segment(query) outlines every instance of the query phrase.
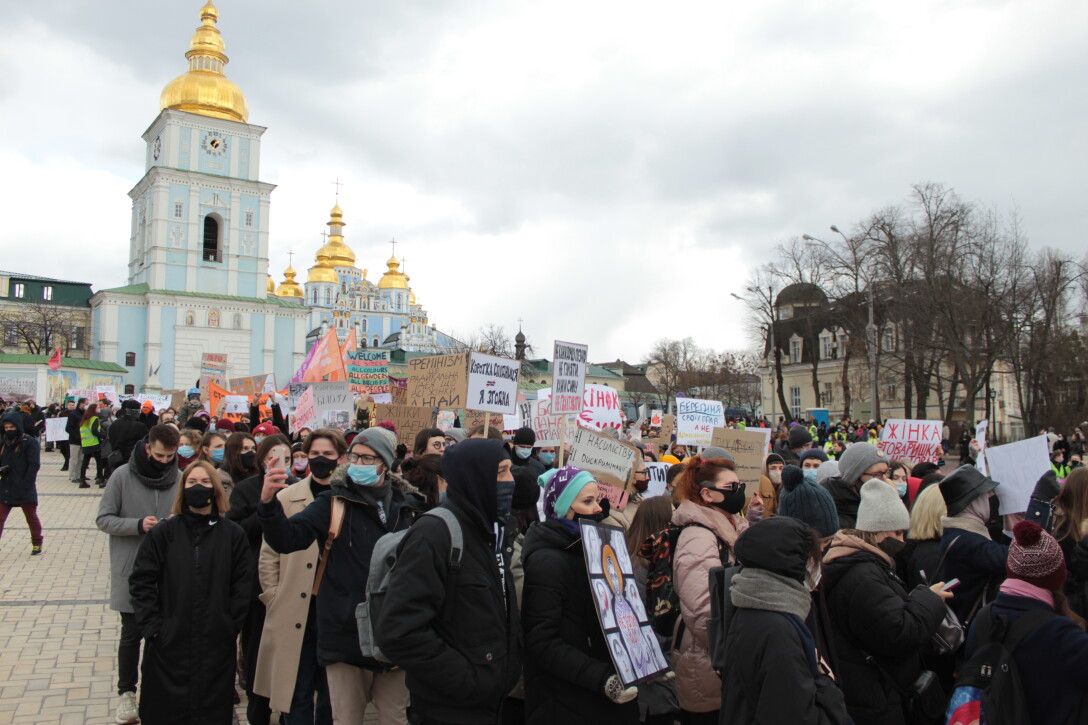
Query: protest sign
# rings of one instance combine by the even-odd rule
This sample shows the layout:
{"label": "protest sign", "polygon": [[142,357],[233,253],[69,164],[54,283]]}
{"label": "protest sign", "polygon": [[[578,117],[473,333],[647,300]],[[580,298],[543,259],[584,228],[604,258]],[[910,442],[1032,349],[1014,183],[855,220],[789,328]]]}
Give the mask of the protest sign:
{"label": "protest sign", "polygon": [[711,445],[714,427],[725,427],[724,408],[721,401],[703,400],[683,397],[676,399],[677,411],[677,443],[687,445],[694,445],[702,447]]}
{"label": "protest sign", "polygon": [[291,420],[291,430],[296,433],[304,428],[315,429],[317,421],[317,411],[314,400],[314,391],[313,387],[306,387],[298,399]]}
{"label": "protest sign", "polygon": [[291,382],[288,386],[288,410],[284,412],[292,415],[296,411],[298,403],[303,393],[313,384],[302,382]]}
{"label": "protest sign", "polygon": [[350,411],[342,410],[327,410],[319,413],[320,427],[331,428],[342,432],[347,430],[350,427],[351,415]]}
{"label": "protest sign", "polygon": [[243,415],[248,413],[248,400],[246,396],[242,395],[228,395],[224,397],[224,414],[236,414]]}
{"label": "protest sign", "polygon": [[982,420],[976,425],[975,442],[979,452],[978,459],[975,466],[985,475],[988,475],[986,456],[988,425],[988,420]]}
{"label": "protest sign", "polygon": [[230,390],[236,394],[250,398],[271,392],[274,392],[274,375],[270,374],[260,374],[262,375],[234,378],[229,379]]}
{"label": "protest sign", "polygon": [[552,373],[552,411],[557,414],[567,413],[580,414],[584,407],[584,392],[589,346],[555,340]]}
{"label": "protest sign", "polygon": [[46,426],[45,431],[45,438],[47,442],[68,441],[68,435],[66,431],[67,418],[47,418],[45,421]]}
{"label": "protest sign", "polygon": [[213,383],[222,388],[230,384],[227,379],[227,355],[216,353],[202,353],[200,370],[199,387],[206,398],[210,389],[209,383]]}
{"label": "protest sign", "polygon": [[419,406],[388,404],[376,404],[376,420],[388,420],[394,423],[397,429],[397,441],[407,446],[409,450],[413,449],[416,434],[423,429],[432,427],[433,409],[429,406]]}
{"label": "protest sign", "polygon": [[384,350],[364,349],[358,350],[348,350],[346,354],[346,365],[348,381],[353,393],[370,395],[390,393],[390,385],[388,372],[389,352]]}
{"label": "protest sign", "polygon": [[941,447],[942,421],[898,419],[889,419],[882,430],[880,436],[883,446],[884,455],[893,460],[906,459],[915,463],[926,462],[936,462],[942,459],[943,451]]}
{"label": "protest sign", "polygon": [[580,527],[587,572],[595,607],[615,670],[625,688],[653,679],[669,669],[657,639],[651,627],[634,575],[632,561],[626,547],[623,529],[581,519]]}
{"label": "protest sign", "polygon": [[89,403],[94,402],[97,398],[95,391],[90,389],[70,389],[66,389],[66,397],[70,397],[77,401],[82,398],[85,398]]}
{"label": "protest sign", "polygon": [[629,488],[637,461],[641,456],[641,452],[635,447],[578,425],[573,432],[567,464],[591,472],[601,481],[625,490]]}
{"label": "protest sign", "polygon": [[517,411],[517,391],[520,372],[520,361],[474,352],[469,360],[467,398],[466,407],[472,410],[500,413],[514,415]]}
{"label": "protest sign", "polygon": [[648,474],[650,478],[647,490],[643,497],[652,497],[666,494],[667,473],[673,464],[665,462],[647,462],[646,465]]}
{"label": "protest sign", "polygon": [[[387,401],[375,401],[378,402],[390,402],[396,404],[408,404],[408,377],[399,377],[389,376],[390,386],[390,399]],[[382,396],[372,396],[372,400],[373,398]]]}
{"label": "protest sign", "polygon": [[1002,514],[1009,514],[1025,512],[1030,498],[1036,484],[1042,475],[1051,469],[1048,451],[1048,440],[1046,435],[1042,435],[1013,443],[988,448],[987,453],[990,477],[1000,485],[994,490],[1000,501],[1000,510]]}
{"label": "protest sign", "polygon": [[649,425],[653,428],[658,428],[662,426],[662,419],[664,414],[662,410],[652,410],[650,416],[650,421]]}
{"label": "protest sign", "polygon": [[346,381],[331,381],[327,382],[314,383],[311,387],[314,394],[314,404],[319,412],[334,410],[344,410],[351,411],[354,406],[354,397]]}
{"label": "protest sign", "polygon": [[746,485],[749,494],[758,491],[764,458],[766,454],[769,430],[743,430],[718,427],[713,429],[711,445],[722,447],[733,455],[739,480]]}
{"label": "protest sign", "polygon": [[501,431],[504,430],[504,415],[500,413],[487,413],[482,411],[466,410],[464,416],[464,426],[466,430],[470,430],[478,425],[484,425],[486,421],[488,428]]}
{"label": "protest sign", "polygon": [[619,431],[622,425],[621,409],[618,392],[608,386],[595,384],[586,384],[583,399],[583,408],[579,416],[579,424],[597,430],[612,429]]}
{"label": "protest sign", "polygon": [[468,354],[464,353],[413,358],[408,360],[407,404],[437,407],[441,409],[453,409],[466,407]]}
{"label": "protest sign", "polygon": [[117,399],[121,402],[131,399],[135,400],[141,404],[147,401],[151,401],[153,410],[156,414],[166,408],[171,407],[173,399],[172,395],[168,394],[157,395],[145,394],[138,394],[134,395],[124,394],[120,394]]}
{"label": "protest sign", "polygon": [[440,410],[437,416],[436,423],[436,427],[444,432],[453,429],[456,417],[455,411],[451,410]]}
{"label": "protest sign", "polygon": [[115,386],[111,385],[99,385],[95,387],[95,398],[98,399],[105,398],[112,406],[119,402]]}
{"label": "protest sign", "polygon": [[657,443],[660,453],[667,454],[672,442],[672,436],[675,425],[675,415],[668,414],[662,416],[662,420],[661,427],[658,434]]}
{"label": "protest sign", "polygon": [[554,447],[560,445],[561,430],[568,416],[564,415],[553,415],[551,411],[551,398],[542,400],[526,401],[519,403],[521,425],[532,428],[536,436],[536,447]]}
{"label": "protest sign", "polygon": [[0,398],[9,401],[24,402],[34,398],[36,394],[36,382],[34,378],[24,378],[4,377],[0,379]]}

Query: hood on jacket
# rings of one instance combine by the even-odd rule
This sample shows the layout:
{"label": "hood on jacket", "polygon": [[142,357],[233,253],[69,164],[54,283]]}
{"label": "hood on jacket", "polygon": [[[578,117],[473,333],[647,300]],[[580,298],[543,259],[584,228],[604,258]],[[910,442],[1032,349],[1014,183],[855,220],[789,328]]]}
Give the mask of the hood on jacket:
{"label": "hood on jacket", "polygon": [[25,434],[25,431],[23,423],[23,415],[15,410],[4,415],[2,419],[0,419],[0,424],[5,423],[10,423],[14,425],[20,436]]}
{"label": "hood on jacket", "polygon": [[442,457],[443,477],[446,481],[448,494],[460,499],[479,511],[487,522],[494,522],[497,518],[497,472],[500,462],[511,459],[502,441],[491,439],[468,439],[452,447]]}
{"label": "hood on jacket", "polygon": [[860,538],[840,531],[834,535],[830,547],[822,560],[825,565],[855,554],[864,553],[875,555],[889,566],[894,566],[891,558],[883,551],[877,547],[869,544]]}
{"label": "hood on jacket", "polygon": [[521,555],[523,565],[527,565],[528,561],[534,553],[547,549],[577,551],[581,556],[581,539],[573,534],[560,522],[556,520],[550,520],[533,524],[525,536]]}
{"label": "hood on jacket", "polygon": [[672,523],[681,526],[688,524],[699,524],[710,529],[732,549],[735,544],[739,535],[748,528],[748,521],[739,514],[734,516],[731,524],[725,513],[715,508],[699,505],[691,501],[685,500],[680,505],[672,516]]}
{"label": "hood on jacket", "polygon": [[799,520],[786,516],[775,516],[751,526],[738,538],[734,549],[736,558],[743,566],[765,570],[799,582],[804,582],[812,544],[812,537],[808,525]]}

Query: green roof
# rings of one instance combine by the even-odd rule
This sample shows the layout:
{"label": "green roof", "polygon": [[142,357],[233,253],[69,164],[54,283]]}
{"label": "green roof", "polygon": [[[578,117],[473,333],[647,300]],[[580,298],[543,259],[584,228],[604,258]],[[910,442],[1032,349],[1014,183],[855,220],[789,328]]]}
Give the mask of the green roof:
{"label": "green roof", "polygon": [[120,294],[139,295],[153,294],[170,295],[263,304],[272,304],[284,307],[300,308],[304,305],[294,301],[273,296],[269,296],[263,299],[254,297],[216,294],[216,293],[182,291],[178,290],[150,289],[147,283],[139,283],[100,291]]}
{"label": "green roof", "polygon": [[[64,357],[62,361],[62,367],[69,368],[95,370],[107,372],[128,373],[128,369],[115,363],[79,358]],[[50,356],[30,354],[0,354],[0,364],[47,364]]]}
{"label": "green roof", "polygon": [[518,387],[522,390],[535,391],[546,388],[550,387],[549,385],[537,383],[523,381],[519,381]]}
{"label": "green roof", "polygon": [[[602,378],[612,378],[625,379],[624,376],[612,370],[590,363],[587,367],[587,377]],[[552,370],[552,363],[545,359],[524,360],[524,365],[530,366],[540,373],[545,374],[550,374]]]}

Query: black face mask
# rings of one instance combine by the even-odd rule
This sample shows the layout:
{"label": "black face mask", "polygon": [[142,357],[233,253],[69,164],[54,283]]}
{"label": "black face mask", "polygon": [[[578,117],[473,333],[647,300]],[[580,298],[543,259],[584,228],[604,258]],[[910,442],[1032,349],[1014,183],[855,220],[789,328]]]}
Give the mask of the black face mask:
{"label": "black face mask", "polygon": [[243,467],[247,469],[253,468],[256,458],[256,451],[249,451],[241,454],[240,459]]}
{"label": "black face mask", "polygon": [[723,501],[719,502],[715,501],[708,502],[713,506],[730,514],[737,514],[743,509],[746,500],[745,491],[745,484],[742,483],[737,485],[736,489],[731,491],[726,491],[719,489],[709,489],[723,494]]}
{"label": "black face mask", "polygon": [[14,429],[9,430],[5,428],[4,433],[4,437],[9,440],[14,440],[20,436],[19,431]]}
{"label": "black face mask", "polygon": [[147,463],[150,469],[155,473],[160,475],[165,473],[172,467],[176,467],[175,459],[172,457],[170,461],[163,463],[152,456],[148,450],[147,455]]}
{"label": "black face mask", "polygon": [[602,498],[599,503],[601,511],[595,514],[587,515],[578,514],[575,518],[582,520],[591,521],[599,523],[610,516],[610,511],[611,507],[610,500],[606,498]]}
{"label": "black face mask", "polygon": [[905,547],[905,542],[892,537],[888,537],[877,544],[877,547],[894,559],[897,554]]}
{"label": "black face mask", "polygon": [[515,481],[497,481],[497,488],[496,509],[497,517],[501,521],[511,513],[515,486]]}
{"label": "black face mask", "polygon": [[327,458],[323,456],[317,456],[309,459],[309,466],[312,477],[318,479],[325,479],[329,477],[336,468],[338,464],[336,460]]}
{"label": "black face mask", "polygon": [[183,490],[183,499],[186,506],[190,509],[197,509],[206,507],[212,504],[214,496],[214,489],[210,486],[197,484]]}

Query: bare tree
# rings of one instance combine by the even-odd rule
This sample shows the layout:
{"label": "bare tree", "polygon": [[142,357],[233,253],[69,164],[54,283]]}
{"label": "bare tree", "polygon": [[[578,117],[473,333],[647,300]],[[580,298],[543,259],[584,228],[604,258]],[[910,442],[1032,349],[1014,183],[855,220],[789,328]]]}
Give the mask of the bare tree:
{"label": "bare tree", "polygon": [[5,343],[8,339],[17,340],[19,347],[32,354],[52,354],[58,347],[63,355],[67,355],[72,351],[81,348],[79,337],[85,334],[85,316],[72,307],[41,302],[33,302],[5,308],[0,313],[0,327],[4,332]]}
{"label": "bare tree", "polygon": [[648,377],[665,399],[665,405],[671,408],[678,393],[687,394],[691,386],[694,371],[698,369],[698,364],[703,352],[690,337],[682,340],[661,339],[654,343],[645,360],[648,367]]}

